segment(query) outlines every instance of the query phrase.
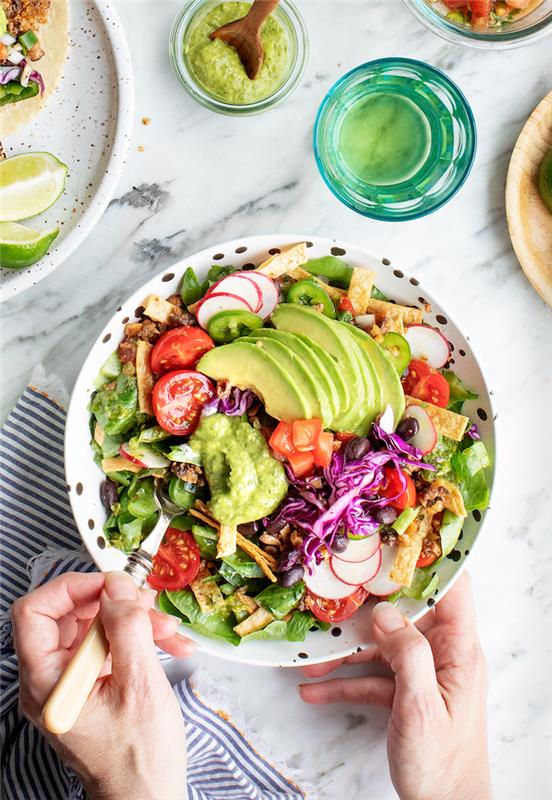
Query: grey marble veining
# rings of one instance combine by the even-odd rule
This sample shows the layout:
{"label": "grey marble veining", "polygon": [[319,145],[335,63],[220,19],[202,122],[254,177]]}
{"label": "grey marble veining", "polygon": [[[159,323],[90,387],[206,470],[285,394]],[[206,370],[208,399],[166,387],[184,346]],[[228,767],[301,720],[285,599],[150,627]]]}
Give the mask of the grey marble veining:
{"label": "grey marble veining", "polygon": [[[310,35],[311,55],[303,83],[284,106],[257,118],[233,119],[212,114],[190,101],[170,73],[166,55],[169,30],[178,2],[117,2],[132,49],[137,81],[135,136],[129,162],[116,195],[95,231],[67,263],[38,285],[3,306],[2,414],[4,418],[38,361],[72,385],[80,365],[99,330],[121,301],[151,276],[192,251],[232,238],[255,233],[290,232],[328,235],[358,243],[406,267],[431,288],[467,332],[489,378],[498,411],[498,474],[492,515],[471,562],[477,600],[480,633],[490,666],[490,743],[496,797],[505,800],[543,800],[551,795],[551,699],[552,513],[551,368],[552,316],[525,279],[511,250],[504,214],[504,184],[511,149],[528,114],[552,85],[552,38],[509,52],[480,52],[450,46],[423,29],[398,0],[363,2],[300,2]],[[312,124],[317,107],[332,82],[350,68],[368,59],[392,55],[416,57],[447,71],[467,95],[475,113],[479,136],[478,154],[471,177],[452,203],[427,218],[399,225],[371,222],[340,206],[319,178],[311,150]],[[261,670],[204,658],[216,681],[237,691],[247,717],[273,747],[318,788],[319,800],[393,799],[385,755],[386,713],[377,708],[307,707],[298,701],[296,671]],[[150,126],[142,126],[141,117],[151,117]]]}

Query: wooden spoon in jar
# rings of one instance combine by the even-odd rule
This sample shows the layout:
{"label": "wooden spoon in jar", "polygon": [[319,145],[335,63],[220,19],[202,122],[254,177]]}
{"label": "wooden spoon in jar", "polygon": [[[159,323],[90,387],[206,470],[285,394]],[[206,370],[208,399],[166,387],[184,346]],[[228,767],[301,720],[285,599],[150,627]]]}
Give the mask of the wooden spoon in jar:
{"label": "wooden spoon in jar", "polygon": [[265,21],[279,4],[280,0],[254,0],[249,11],[244,17],[224,25],[211,33],[209,38],[213,39],[218,38],[236,50],[248,76],[252,80],[257,77],[263,64],[264,52],[260,31]]}

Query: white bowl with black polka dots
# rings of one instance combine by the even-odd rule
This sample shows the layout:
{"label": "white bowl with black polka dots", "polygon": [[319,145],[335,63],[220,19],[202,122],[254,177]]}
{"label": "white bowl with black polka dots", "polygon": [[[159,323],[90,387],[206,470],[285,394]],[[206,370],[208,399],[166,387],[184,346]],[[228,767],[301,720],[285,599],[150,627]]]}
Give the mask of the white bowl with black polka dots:
{"label": "white bowl with black polka dots", "polygon": [[[310,258],[332,254],[341,256],[351,265],[373,270],[376,274],[376,285],[389,297],[402,304],[422,306],[431,305],[431,310],[425,312],[425,320],[440,330],[451,344],[453,368],[468,387],[479,394],[478,400],[466,403],[465,411],[477,424],[494,464],[495,444],[494,412],[490,393],[478,362],[467,339],[453,321],[449,313],[419,281],[388,259],[370,253],[359,247],[333,239],[309,236],[285,235],[264,235],[239,239],[209,248],[185,258],[146,283],[121,306],[117,308],[90,351],[75,385],[67,420],[65,456],[67,481],[73,510],[83,541],[99,568],[104,571],[122,569],[126,563],[124,554],[108,545],[101,530],[107,515],[100,501],[100,486],[104,476],[93,460],[90,442],[88,405],[100,367],[122,338],[124,325],[135,320],[146,295],[155,293],[165,296],[178,292],[181,277],[187,266],[193,266],[201,281],[213,263],[234,265],[244,269],[255,267],[280,248],[301,241],[308,241]],[[270,666],[291,666],[299,664],[323,662],[350,654],[365,646],[370,640],[369,627],[370,603],[358,613],[327,633],[311,632],[304,643],[265,641],[244,643],[238,647],[189,632],[205,652],[235,661]],[[431,598],[421,601],[402,599],[399,604],[403,613],[416,621],[441,598],[454,582],[469,559],[488,512],[474,511],[466,519],[460,541],[453,551],[437,568],[440,575],[440,587]],[[495,470],[492,466],[487,473],[491,489]]]}
{"label": "white bowl with black polka dots", "polygon": [[110,0],[87,0],[69,3],[69,22],[70,44],[60,83],[41,112],[1,141],[8,156],[35,151],[49,151],[68,166],[68,175],[64,192],[55,204],[43,214],[23,223],[37,230],[59,228],[60,232],[49,251],[40,261],[28,268],[19,270],[0,268],[1,298],[6,300],[35,285],[64,262],[86,238],[100,219],[113,195],[126,161],[131,140],[134,105],[134,79],[131,58],[122,25]]}

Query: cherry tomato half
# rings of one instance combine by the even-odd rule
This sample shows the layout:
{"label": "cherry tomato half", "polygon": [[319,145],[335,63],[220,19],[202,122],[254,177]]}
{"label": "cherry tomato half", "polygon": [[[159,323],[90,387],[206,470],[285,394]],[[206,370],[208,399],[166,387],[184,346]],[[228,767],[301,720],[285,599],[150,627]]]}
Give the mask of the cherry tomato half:
{"label": "cherry tomato half", "polygon": [[406,375],[402,381],[403,389],[406,394],[426,402],[445,408],[448,404],[450,397],[450,387],[447,381],[441,373],[429,366],[426,362],[419,360],[412,360],[408,366],[408,370]]}
{"label": "cherry tomato half", "polygon": [[192,433],[198,423],[203,406],[215,396],[215,390],[213,385],[207,377],[196,371],[177,370],[163,375],[154,386],[152,394],[152,401],[155,414],[159,425],[168,432],[177,435],[186,435]]}
{"label": "cherry tomato half", "polygon": [[322,598],[308,592],[306,599],[306,603],[312,612],[320,621],[330,623],[336,623],[344,621],[353,615],[366,600],[369,595],[368,591],[360,586],[348,597],[337,600],[333,600]]}
{"label": "cherry tomato half", "polygon": [[436,560],[437,556],[433,553],[426,556],[421,555],[418,559],[416,563],[416,567],[425,567],[431,565]]}
{"label": "cherry tomato half", "polygon": [[168,528],[157,553],[153,558],[153,568],[148,580],[151,586],[159,590],[166,589],[170,591],[175,591],[189,585],[197,575],[200,565],[200,552],[197,544],[191,533],[173,528]]}
{"label": "cherry tomato half", "polygon": [[181,326],[170,330],[164,333],[155,344],[151,353],[150,360],[151,369],[157,376],[173,370],[194,367],[197,362],[204,354],[215,346],[210,336],[200,328],[189,326]]}
{"label": "cherry tomato half", "polygon": [[[396,497],[389,505],[394,508],[401,511],[409,507],[415,507],[417,498],[415,485],[411,477],[403,471],[393,467],[384,467],[384,474],[385,479],[383,485],[380,489],[380,494],[384,497]],[[399,472],[406,481],[406,488],[402,491],[402,484]]]}

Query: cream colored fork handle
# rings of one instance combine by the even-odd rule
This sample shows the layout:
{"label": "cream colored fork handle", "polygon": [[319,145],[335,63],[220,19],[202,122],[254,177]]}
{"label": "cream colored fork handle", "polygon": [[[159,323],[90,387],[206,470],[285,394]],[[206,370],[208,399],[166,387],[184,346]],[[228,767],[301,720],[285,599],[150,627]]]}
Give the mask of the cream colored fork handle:
{"label": "cream colored fork handle", "polygon": [[101,671],[109,652],[109,646],[106,639],[100,617],[97,616],[88,631],[86,636],[72,658],[49,697],[43,709],[42,720],[44,727],[53,734],[62,734],[68,732],[74,725]]}

